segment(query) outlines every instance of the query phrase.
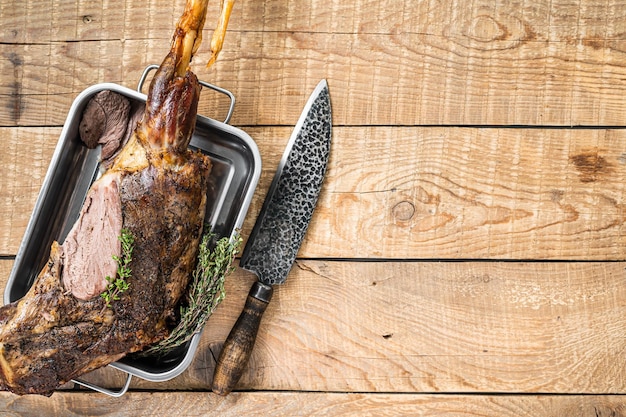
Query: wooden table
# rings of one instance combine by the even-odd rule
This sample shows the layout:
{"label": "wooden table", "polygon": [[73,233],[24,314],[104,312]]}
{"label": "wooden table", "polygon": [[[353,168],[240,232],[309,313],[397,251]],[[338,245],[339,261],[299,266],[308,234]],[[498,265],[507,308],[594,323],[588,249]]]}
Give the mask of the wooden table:
{"label": "wooden table", "polygon": [[[334,114],[333,146],[328,176],[311,226],[287,284],[278,288],[265,316],[253,357],[236,391],[225,399],[209,392],[215,359],[255,277],[240,269],[227,280],[227,297],[207,325],[195,360],[183,375],[161,384],[134,379],[130,392],[117,400],[76,386],[49,397],[0,394],[0,415],[183,415],[187,416],[322,415],[606,416],[626,414],[626,230],[626,130],[626,2],[582,0],[368,1],[240,1],[236,3],[222,55],[211,70],[204,69],[208,46],[201,47],[194,67],[200,78],[233,91],[238,101],[231,123],[249,133],[258,144],[263,161],[262,177],[241,234],[248,236],[292,128],[309,93],[322,77],[329,81]],[[0,288],[5,284],[71,102],[85,88],[98,82],[112,82],[134,88],[144,66],[161,61],[185,1],[87,0],[8,0],[0,5]],[[227,106],[220,97],[204,94],[199,113],[221,119]],[[116,370],[104,369],[88,377],[113,388],[125,379]],[[216,21],[208,16],[205,40]]]}

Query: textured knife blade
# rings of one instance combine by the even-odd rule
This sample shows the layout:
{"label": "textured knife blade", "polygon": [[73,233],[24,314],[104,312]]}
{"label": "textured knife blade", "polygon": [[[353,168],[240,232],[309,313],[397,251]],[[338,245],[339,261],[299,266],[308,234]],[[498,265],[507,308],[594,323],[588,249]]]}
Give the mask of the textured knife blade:
{"label": "textured knife blade", "polygon": [[331,138],[332,122],[330,99],[327,82],[322,80],[311,95],[294,129],[279,165],[257,220],[242,254],[240,266],[256,274],[261,282],[270,285],[281,284],[285,281],[294,262],[306,232],[319,196],[329,158]]}

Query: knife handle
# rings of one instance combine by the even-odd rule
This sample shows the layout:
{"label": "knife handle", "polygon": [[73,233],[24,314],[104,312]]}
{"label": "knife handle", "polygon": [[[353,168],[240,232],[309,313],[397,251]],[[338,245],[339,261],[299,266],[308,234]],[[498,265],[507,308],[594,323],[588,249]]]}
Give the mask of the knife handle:
{"label": "knife handle", "polygon": [[216,365],[213,378],[212,391],[217,394],[225,396],[231,392],[241,377],[251,355],[262,317],[271,299],[273,291],[272,287],[257,280],[252,287],[249,293],[243,310],[228,336],[224,344]]}

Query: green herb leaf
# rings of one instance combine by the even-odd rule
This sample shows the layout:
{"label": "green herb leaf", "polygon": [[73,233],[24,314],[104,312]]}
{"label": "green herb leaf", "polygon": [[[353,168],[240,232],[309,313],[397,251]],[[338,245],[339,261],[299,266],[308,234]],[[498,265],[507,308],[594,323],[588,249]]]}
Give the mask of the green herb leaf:
{"label": "green herb leaf", "polygon": [[134,247],[134,237],[128,229],[122,227],[121,234],[118,238],[121,242],[122,256],[112,255],[112,259],[117,263],[117,272],[116,277],[112,277],[108,276],[105,278],[108,283],[106,290],[99,295],[104,299],[106,307],[111,307],[111,301],[116,301],[120,299],[120,294],[126,291],[130,288],[130,283],[125,280],[130,278],[132,273],[131,268],[128,266],[132,260],[132,254]]}

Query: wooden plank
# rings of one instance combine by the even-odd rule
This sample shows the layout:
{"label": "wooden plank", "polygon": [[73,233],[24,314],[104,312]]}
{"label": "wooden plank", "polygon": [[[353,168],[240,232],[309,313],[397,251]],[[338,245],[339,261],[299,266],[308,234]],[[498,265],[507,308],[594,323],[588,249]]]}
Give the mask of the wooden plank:
{"label": "wooden plank", "polygon": [[[551,1],[502,1],[476,0],[470,3],[459,0],[453,0],[442,4],[435,2],[408,3],[391,0],[356,0],[349,3],[318,0],[299,5],[284,1],[261,3],[250,0],[240,0],[233,9],[229,26],[229,33],[267,31],[265,32],[353,33],[396,34],[418,32],[424,35],[450,38],[469,47],[485,50],[496,49],[488,42],[513,43],[525,40],[594,43],[598,48],[605,37],[617,50],[626,24],[622,19],[626,14],[620,2],[592,2],[557,0]],[[103,0],[77,3],[68,5],[58,0],[8,0],[2,18],[7,20],[10,29],[0,34],[1,43],[39,43],[44,39],[58,42],[109,39],[136,39],[157,38],[169,40],[174,26],[184,6],[184,0],[167,1],[155,0],[148,3],[138,0]],[[210,1],[205,28],[212,30],[216,22],[218,3]]]}
{"label": "wooden plank", "polygon": [[[320,0],[297,6],[285,0],[267,5],[246,1],[237,4],[221,60],[209,73],[198,67],[200,77],[232,90],[238,98],[238,107],[243,110],[232,121],[237,124],[294,124],[305,96],[321,77],[330,80],[336,125],[490,124],[575,125],[626,125],[625,96],[626,57],[624,11],[620,2],[585,3],[562,0],[541,3],[526,1],[424,2],[420,3],[360,0],[353,4]],[[147,7],[143,2],[104,0],[91,6],[67,6],[52,0],[31,0],[26,7],[14,6],[5,18],[10,29],[3,32],[7,42],[0,44],[0,71],[6,75],[0,82],[0,125],[62,124],[65,115],[57,109],[68,107],[74,96],[92,83],[110,81],[133,87],[145,65],[161,61],[168,46],[170,34],[180,6],[158,1]],[[202,104],[201,110],[213,114],[211,102]],[[196,62],[206,61],[206,48],[199,53]],[[137,14],[147,17],[139,26],[133,19]]]}
{"label": "wooden plank", "polygon": [[13,261],[4,259],[0,261],[0,299],[2,298],[7,282],[7,280],[13,265]]}
{"label": "wooden plank", "polygon": [[[251,361],[239,389],[360,392],[509,392],[622,393],[626,388],[623,351],[626,347],[624,311],[624,264],[482,263],[372,263],[299,261],[286,285],[278,288],[265,317]],[[208,326],[198,358],[184,380],[184,386],[209,383],[215,356],[240,310],[251,281],[250,274],[241,271],[229,279],[229,296]]]}
{"label": "wooden plank", "polygon": [[[413,127],[336,127],[328,176],[312,223],[300,253],[300,257],[427,259],[531,259],[620,260],[626,257],[624,178],[626,174],[626,155],[622,146],[626,139],[626,130],[596,129],[569,130],[559,129],[541,129]],[[0,255],[15,255],[31,213],[59,133],[59,128],[0,128],[0,134],[5,139],[4,152],[0,153],[0,177],[10,180],[0,182]],[[242,232],[245,238],[249,234],[292,128],[244,128],[258,143],[263,161],[263,174]]]}
{"label": "wooden plank", "polygon": [[625,165],[623,161],[624,130],[561,130],[438,128],[336,128],[329,177],[302,253],[306,257],[336,257],[339,250],[341,257],[495,259],[624,259],[623,214]]}
{"label": "wooden plank", "polygon": [[[439,393],[626,393],[626,320],[624,263],[386,262],[339,262],[299,260],[286,284],[276,288],[274,297],[265,315],[251,360],[237,390]],[[131,388],[147,390],[209,390],[216,356],[239,313],[254,277],[246,271],[239,270],[226,281],[227,296],[207,325],[194,360],[183,374],[171,381],[155,383],[135,378]],[[85,376],[93,382],[110,387],[120,386],[125,376],[110,368]]]}
{"label": "wooden plank", "polygon": [[482,396],[460,395],[440,396],[434,395],[381,394],[299,393],[283,392],[273,393],[265,392],[233,393],[224,399],[210,393],[194,392],[172,392],[166,393],[144,392],[131,392],[120,398],[111,398],[100,395],[73,393],[55,393],[51,398],[38,396],[18,397],[6,393],[0,394],[0,407],[13,415],[25,416],[38,415],[61,415],[69,417],[114,415],[119,417],[150,416],[164,416],[176,409],[176,415],[183,417],[216,416],[224,417],[255,416],[361,416],[367,415],[386,416],[436,416],[449,415],[471,417],[490,416],[513,417],[560,416],[583,417],[614,416],[624,415],[626,397],[601,395],[581,396],[540,395],[536,396]]}

